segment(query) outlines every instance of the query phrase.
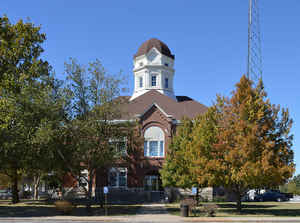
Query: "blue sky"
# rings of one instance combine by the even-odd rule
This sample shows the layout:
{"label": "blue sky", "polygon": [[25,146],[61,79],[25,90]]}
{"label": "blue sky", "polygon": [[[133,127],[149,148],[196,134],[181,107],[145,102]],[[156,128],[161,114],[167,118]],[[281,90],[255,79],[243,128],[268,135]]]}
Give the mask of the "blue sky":
{"label": "blue sky", "polygon": [[[70,1],[62,0],[40,1],[27,0],[23,1],[9,0],[1,2],[0,15],[6,14],[12,22],[29,17],[34,24],[42,26],[42,32],[46,33],[47,39],[44,45],[45,52],[42,56],[50,62],[59,78],[64,78],[64,63],[70,57],[77,58],[79,62],[84,64],[99,58],[108,72],[115,73],[121,70],[129,77],[130,95],[133,88],[133,56],[141,44],[148,39],[154,37],[158,38],[167,44],[175,56],[175,76],[174,87],[176,95],[187,95],[206,105],[211,105],[217,93],[228,96],[246,70],[247,46],[248,0],[212,0],[206,1],[160,0],[144,1],[134,0],[126,1],[122,0],[100,1],[96,0],[84,1]],[[300,31],[299,27],[300,19],[300,0],[281,1],[277,0],[261,0],[260,5],[263,61],[263,78],[268,96],[273,103],[289,109],[290,114],[294,121],[293,129],[296,173],[300,174],[300,145],[300,90]]]}

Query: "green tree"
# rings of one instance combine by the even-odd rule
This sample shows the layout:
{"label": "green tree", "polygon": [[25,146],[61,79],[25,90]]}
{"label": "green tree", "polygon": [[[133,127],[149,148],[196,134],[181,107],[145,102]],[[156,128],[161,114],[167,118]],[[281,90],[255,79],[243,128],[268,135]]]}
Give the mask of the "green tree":
{"label": "green tree", "polygon": [[299,174],[295,176],[294,176],[292,181],[295,182],[297,189],[299,189],[300,191],[300,174]]}
{"label": "green tree", "polygon": [[168,153],[165,160],[163,167],[160,171],[163,186],[167,187],[170,186],[185,188],[189,188],[193,186],[197,185],[197,181],[195,177],[191,172],[191,163],[189,159],[190,157],[189,152],[190,144],[192,140],[192,135],[191,135],[194,125],[192,121],[187,119],[184,119],[181,126],[178,127],[176,135],[174,136],[170,145],[168,149]]}
{"label": "green tree", "polygon": [[[116,151],[114,146],[111,142],[122,139],[126,136],[126,132],[121,130],[125,125],[114,121],[120,119],[121,114],[119,97],[122,90],[123,77],[121,74],[115,75],[107,74],[99,60],[89,63],[87,67],[80,65],[72,58],[70,62],[65,64],[65,70],[67,75],[68,84],[68,88],[72,97],[72,107],[70,115],[72,118],[63,128],[62,133],[64,149],[60,150],[60,156],[65,162],[68,170],[78,181],[83,180],[88,183],[88,190],[86,190],[87,197],[91,199],[92,193],[92,187],[96,174],[97,169],[105,168],[111,165],[118,157],[118,151]],[[88,178],[81,174],[83,170],[88,170]]]}
{"label": "green tree", "polygon": [[29,22],[25,23],[21,20],[15,24],[11,24],[6,16],[0,18],[0,102],[0,153],[1,171],[9,177],[12,185],[13,203],[19,202],[18,191],[18,177],[30,169],[33,163],[40,163],[36,156],[38,149],[34,144],[41,129],[46,125],[53,115],[52,104],[50,100],[49,90],[53,90],[50,74],[51,68],[47,62],[39,58],[43,50],[41,46],[45,39],[45,34],[40,33],[40,27],[35,26]]}
{"label": "green tree", "polygon": [[11,187],[10,182],[10,180],[8,176],[4,174],[0,174],[0,187],[1,189],[5,188],[6,189]]}
{"label": "green tree", "polygon": [[57,132],[68,120],[67,112],[69,103],[68,98],[65,94],[63,87],[63,82],[56,79],[51,75],[47,80],[47,84],[48,88],[43,91],[43,95],[40,91],[40,96],[37,102],[37,108],[34,113],[36,119],[40,120],[39,124],[36,128],[36,131],[32,138],[29,145],[32,152],[30,156],[28,157],[25,170],[27,176],[31,176],[33,180],[34,190],[34,199],[38,199],[38,188],[42,178],[57,169],[58,163],[64,164],[57,154],[57,149],[60,145],[57,144]]}
{"label": "green tree", "polygon": [[286,183],[285,184],[280,186],[280,191],[287,193],[291,193],[295,194],[300,195],[300,174],[299,174],[295,176]]}
{"label": "green tree", "polygon": [[[162,181],[164,186],[173,186],[183,188],[199,187],[197,198],[201,188],[206,187],[209,185],[211,178],[211,173],[207,168],[204,161],[200,162],[198,160],[199,156],[203,159],[212,159],[214,147],[213,146],[216,142],[217,123],[218,121],[216,114],[215,108],[209,108],[205,114],[198,116],[195,120],[184,119],[178,128],[176,134],[173,138],[168,150],[165,162],[161,171]],[[197,147],[201,147],[201,149],[194,149]],[[198,179],[201,174],[201,181]]]}

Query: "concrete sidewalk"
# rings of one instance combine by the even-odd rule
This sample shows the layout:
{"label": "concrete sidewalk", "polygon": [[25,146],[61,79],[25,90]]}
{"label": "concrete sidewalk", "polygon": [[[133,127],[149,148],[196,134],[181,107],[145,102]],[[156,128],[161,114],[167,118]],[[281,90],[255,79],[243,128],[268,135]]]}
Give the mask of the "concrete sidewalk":
{"label": "concrete sidewalk", "polygon": [[194,217],[184,218],[177,216],[173,216],[157,214],[150,214],[148,215],[125,216],[111,217],[107,216],[87,217],[60,216],[48,217],[43,217],[21,218],[0,218],[0,222],[44,222],[62,222],[60,221],[67,222],[148,222],[146,223],[153,222],[167,222],[171,223],[175,222],[211,222],[209,223],[216,222],[240,222],[247,223],[247,222],[251,223],[255,222],[264,223],[282,223],[286,222],[293,223],[300,223],[300,218],[295,218],[297,217],[291,218],[292,217],[285,218],[263,217],[265,218],[245,217],[242,218],[234,217],[223,218],[219,217],[208,218],[204,217]]}

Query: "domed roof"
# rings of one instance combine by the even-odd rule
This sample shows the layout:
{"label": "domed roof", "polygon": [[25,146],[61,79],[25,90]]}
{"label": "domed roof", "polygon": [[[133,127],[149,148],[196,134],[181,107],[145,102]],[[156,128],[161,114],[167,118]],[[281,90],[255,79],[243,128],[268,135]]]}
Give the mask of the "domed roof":
{"label": "domed roof", "polygon": [[167,45],[161,41],[155,38],[151,38],[145,42],[139,47],[138,51],[134,56],[134,58],[145,54],[147,53],[154,47],[161,53],[164,55],[169,57],[173,59],[175,58],[175,56],[171,54],[171,52]]}

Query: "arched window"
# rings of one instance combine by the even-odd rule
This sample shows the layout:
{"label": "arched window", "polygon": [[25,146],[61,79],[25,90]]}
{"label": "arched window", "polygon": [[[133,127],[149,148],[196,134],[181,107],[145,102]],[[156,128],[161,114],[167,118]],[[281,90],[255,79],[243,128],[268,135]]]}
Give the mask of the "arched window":
{"label": "arched window", "polygon": [[145,131],[144,136],[144,156],[153,157],[164,157],[164,139],[165,139],[163,130],[161,128],[154,126],[152,127],[150,127]]}

